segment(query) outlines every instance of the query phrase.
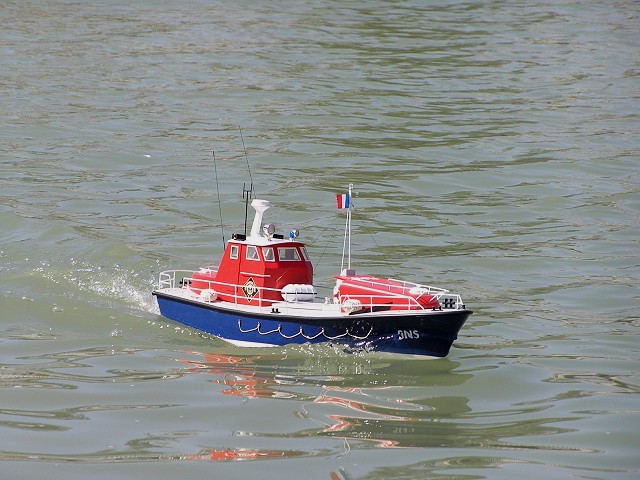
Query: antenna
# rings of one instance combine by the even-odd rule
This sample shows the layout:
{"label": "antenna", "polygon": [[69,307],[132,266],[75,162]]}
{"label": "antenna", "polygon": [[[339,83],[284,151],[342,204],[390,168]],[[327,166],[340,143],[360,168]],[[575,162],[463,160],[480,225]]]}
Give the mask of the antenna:
{"label": "antenna", "polygon": [[223,222],[221,206],[220,192],[218,180],[217,167],[216,162],[215,151],[212,150],[212,154],[213,158],[215,175],[218,201],[220,221],[222,233],[223,251],[226,247],[224,231],[224,222]]}
{"label": "antenna", "polygon": [[250,180],[250,186],[249,190],[246,189],[246,185],[247,184],[243,183],[243,198],[245,202],[245,224],[244,233],[246,238],[247,230],[248,207],[249,201],[255,194],[251,172],[246,149],[243,136],[241,127],[238,126],[246,162]]}
{"label": "antenna", "polygon": [[240,126],[238,126],[244,153],[246,161],[248,171],[251,183],[251,189],[253,189],[253,182],[249,163],[246,149],[243,137],[242,130]]}
{"label": "antenna", "polygon": [[251,181],[250,189],[248,190],[246,189],[246,185],[247,184],[243,183],[243,198],[245,202],[245,213],[244,232],[245,238],[247,234],[247,228],[248,208],[249,200],[252,198],[254,193],[253,188],[253,184]]}

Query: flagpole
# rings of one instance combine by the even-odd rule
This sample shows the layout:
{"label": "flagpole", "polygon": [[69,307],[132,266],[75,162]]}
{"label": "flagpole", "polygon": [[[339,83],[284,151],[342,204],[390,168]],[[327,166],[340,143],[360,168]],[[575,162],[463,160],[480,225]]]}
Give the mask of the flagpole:
{"label": "flagpole", "polygon": [[349,203],[347,215],[349,240],[348,253],[348,269],[351,270],[351,211],[352,201],[351,203],[352,196],[352,192],[353,184],[350,183],[348,192],[349,196]]}
{"label": "flagpole", "polygon": [[345,223],[345,227],[343,241],[343,247],[341,265],[341,274],[344,274],[345,271],[344,266],[345,259],[345,255],[347,248],[348,224],[349,226],[349,215],[347,212],[347,218]]}
{"label": "flagpole", "polygon": [[[351,209],[352,205],[351,201],[353,184],[349,184],[348,194],[340,194],[336,195],[338,209],[347,209],[347,215],[345,225],[341,267],[341,271],[344,275],[348,270],[351,271]],[[345,257],[345,253],[347,256],[347,270],[344,269]]]}

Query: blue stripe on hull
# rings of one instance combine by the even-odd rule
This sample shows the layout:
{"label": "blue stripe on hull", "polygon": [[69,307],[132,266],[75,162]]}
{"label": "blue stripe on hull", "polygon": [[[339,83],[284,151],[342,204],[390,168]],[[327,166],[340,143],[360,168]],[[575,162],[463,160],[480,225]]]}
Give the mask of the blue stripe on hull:
{"label": "blue stripe on hull", "polygon": [[204,306],[182,299],[177,299],[154,292],[162,315],[194,328],[225,340],[281,346],[291,344],[333,342],[370,350],[417,355],[443,357],[447,355],[453,342],[457,338],[457,334],[471,312],[466,310],[420,315],[363,317],[359,318],[355,315],[333,319],[282,317],[270,319],[240,312],[231,312],[213,307]]}

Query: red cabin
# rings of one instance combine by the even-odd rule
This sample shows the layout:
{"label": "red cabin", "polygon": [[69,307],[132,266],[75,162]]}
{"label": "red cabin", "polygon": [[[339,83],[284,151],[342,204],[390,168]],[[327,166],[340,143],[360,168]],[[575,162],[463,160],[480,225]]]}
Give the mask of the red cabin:
{"label": "red cabin", "polygon": [[237,234],[228,242],[223,256],[217,269],[204,267],[193,274],[191,289],[198,293],[208,289],[215,291],[216,297],[221,300],[241,304],[267,306],[283,300],[282,289],[293,294],[310,295],[313,290],[313,267],[303,243],[294,240],[295,234],[291,235],[290,240],[284,240],[281,235],[275,235],[273,227],[269,224],[262,228],[262,214],[269,206],[269,202],[264,200],[253,200],[252,205],[256,210],[251,235],[247,239],[242,235]]}

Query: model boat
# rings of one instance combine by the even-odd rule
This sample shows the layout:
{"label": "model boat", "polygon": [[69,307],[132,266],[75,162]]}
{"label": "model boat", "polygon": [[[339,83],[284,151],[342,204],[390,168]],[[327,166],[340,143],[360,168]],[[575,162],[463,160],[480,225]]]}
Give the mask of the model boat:
{"label": "model boat", "polygon": [[217,266],[204,266],[194,270],[173,270],[160,272],[158,287],[153,291],[163,316],[239,346],[252,346],[256,347],[328,342],[358,349],[416,355],[443,357],[447,355],[460,330],[471,313],[465,306],[460,295],[441,288],[397,279],[358,274],[351,266],[351,236],[352,188],[350,184],[349,193],[337,195],[337,207],[346,210],[345,249],[348,244],[348,260],[345,266],[345,251],[340,274],[335,275],[335,285],[327,289],[327,295],[319,295],[322,288],[313,285],[313,267],[306,247],[298,238],[298,232],[294,230],[285,235],[277,233],[272,223],[263,223],[264,215],[270,205],[268,200],[253,199],[251,206],[256,210],[250,234],[234,234],[226,244],[224,254]]}

